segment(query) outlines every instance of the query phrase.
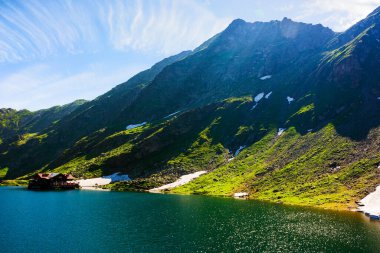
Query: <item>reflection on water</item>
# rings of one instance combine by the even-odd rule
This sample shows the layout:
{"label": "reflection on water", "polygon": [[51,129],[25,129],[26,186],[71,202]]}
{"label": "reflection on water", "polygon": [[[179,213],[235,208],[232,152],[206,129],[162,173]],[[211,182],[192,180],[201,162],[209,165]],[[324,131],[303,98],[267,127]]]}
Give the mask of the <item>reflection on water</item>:
{"label": "reflection on water", "polygon": [[18,188],[2,187],[0,191],[0,228],[0,247],[2,252],[161,252],[229,252],[233,251],[254,252],[380,252],[380,223],[370,221],[361,214],[349,212],[338,212],[307,208],[278,205],[260,202],[196,196],[188,196],[136,193],[81,191],[53,192],[32,192]]}

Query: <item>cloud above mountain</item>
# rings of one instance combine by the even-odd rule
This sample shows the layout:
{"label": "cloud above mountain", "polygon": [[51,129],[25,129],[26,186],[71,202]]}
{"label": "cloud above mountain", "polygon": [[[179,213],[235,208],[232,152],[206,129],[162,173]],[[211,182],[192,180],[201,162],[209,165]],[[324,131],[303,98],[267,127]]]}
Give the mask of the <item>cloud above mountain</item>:
{"label": "cloud above mountain", "polygon": [[62,1],[34,1],[10,1],[2,3],[0,7],[0,62],[15,62],[49,56],[63,51],[73,54],[103,50],[110,47],[114,49],[124,51],[128,50],[157,51],[167,54],[172,54],[186,48],[192,48],[223,29],[229,23],[229,19],[216,17],[212,12],[196,2],[182,0],[176,1],[163,0],[155,1],[72,1],[68,0]]}
{"label": "cloud above mountain", "polygon": [[[57,103],[67,103],[79,98],[92,99],[115,86],[119,82],[126,81],[134,73],[150,66],[161,59],[185,50],[193,49],[212,36],[220,32],[235,18],[242,18],[249,22],[281,19],[286,16],[297,21],[313,23],[321,23],[332,28],[336,31],[342,31],[369,13],[380,4],[380,0],[287,0],[238,0],[234,1],[224,0],[102,0],[95,1],[89,0],[76,1],[72,0],[49,1],[39,0],[24,1],[20,0],[5,0],[0,2],[0,107],[29,108],[36,109],[51,106]],[[95,62],[99,67],[96,71],[92,71],[90,66]],[[43,98],[36,94],[36,89],[44,93]],[[46,67],[41,71],[41,65]]]}

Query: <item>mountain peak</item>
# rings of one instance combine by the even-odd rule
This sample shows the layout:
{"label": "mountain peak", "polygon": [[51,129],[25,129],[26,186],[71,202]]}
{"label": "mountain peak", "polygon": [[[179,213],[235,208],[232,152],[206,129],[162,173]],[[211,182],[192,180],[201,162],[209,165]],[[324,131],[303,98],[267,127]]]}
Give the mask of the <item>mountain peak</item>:
{"label": "mountain peak", "polygon": [[245,20],[238,18],[236,19],[234,19],[231,23],[230,25],[244,24],[247,22]]}
{"label": "mountain peak", "polygon": [[227,30],[234,30],[247,24],[247,22],[242,19],[237,18],[239,19],[234,19],[226,29]]}
{"label": "mountain peak", "polygon": [[297,23],[293,21],[293,20],[286,17],[285,16],[281,22],[286,23]]}

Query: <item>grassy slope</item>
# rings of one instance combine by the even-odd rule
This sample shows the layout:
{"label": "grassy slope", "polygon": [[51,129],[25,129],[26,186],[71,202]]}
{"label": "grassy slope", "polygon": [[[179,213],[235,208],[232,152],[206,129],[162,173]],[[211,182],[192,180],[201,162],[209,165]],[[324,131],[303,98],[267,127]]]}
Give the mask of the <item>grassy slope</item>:
{"label": "grassy slope", "polygon": [[2,180],[4,181],[0,181],[0,186],[27,186],[28,182],[27,180]]}
{"label": "grassy slope", "polygon": [[[39,171],[71,172],[79,176],[90,177],[112,173],[118,171],[129,174],[134,178],[155,178],[159,180],[158,185],[165,182],[170,182],[183,174],[205,169],[213,169],[221,165],[227,160],[228,154],[227,146],[235,144],[231,141],[237,131],[243,132],[240,127],[248,114],[253,100],[249,97],[237,99],[231,99],[224,102],[210,105],[198,110],[194,110],[168,120],[163,120],[141,127],[110,134],[106,128],[81,139],[72,147],[64,152],[62,156],[53,162],[45,166]],[[230,121],[238,116],[240,120]],[[247,137],[247,133],[239,133]],[[18,144],[25,145],[28,141]]]}
{"label": "grassy slope", "polygon": [[334,126],[330,124],[317,132],[301,135],[291,128],[278,138],[274,132],[270,133],[261,140],[245,150],[234,160],[228,164],[217,169],[206,175],[199,178],[184,186],[171,190],[175,193],[190,193],[212,195],[231,196],[234,192],[245,191],[250,192],[250,198],[262,200],[266,200],[291,204],[318,206],[332,208],[339,208],[355,207],[354,201],[359,199],[372,190],[374,186],[380,184],[380,177],[378,176],[380,160],[378,142],[380,138],[380,129],[373,130],[366,140],[358,142],[339,136],[335,131]]}
{"label": "grassy slope", "polygon": [[[72,172],[80,176],[90,177],[108,174],[118,171],[129,174],[135,181],[110,185],[113,190],[144,190],[173,181],[181,175],[200,170],[207,170],[211,172],[185,186],[174,189],[174,193],[188,193],[227,196],[239,191],[248,191],[251,198],[292,204],[309,205],[333,208],[344,208],[354,206],[354,201],[360,199],[380,183],[379,172],[380,157],[378,144],[380,132],[378,116],[379,105],[373,90],[376,85],[365,81],[362,87],[351,80],[363,80],[341,71],[352,67],[348,58],[363,57],[359,45],[354,41],[343,48],[342,53],[338,50],[329,55],[325,69],[321,68],[320,80],[331,80],[314,86],[290,78],[291,74],[285,76],[290,80],[281,80],[282,86],[276,85],[276,78],[253,85],[256,87],[246,91],[254,97],[260,92],[274,91],[269,100],[263,99],[254,111],[250,110],[253,106],[252,97],[231,99],[187,112],[170,120],[156,120],[149,125],[128,131],[115,132],[110,129],[103,129],[81,139],[56,159],[46,164],[40,171]],[[43,142],[47,136],[34,134],[25,135],[13,145],[18,147]],[[249,146],[237,158],[228,163],[232,153],[241,145]],[[370,46],[374,38],[362,35],[363,44]],[[277,130],[280,126],[289,128],[283,135],[277,137]],[[286,96],[296,97],[292,105],[286,102]],[[176,110],[170,109],[161,112],[165,114]],[[315,128],[315,132],[307,132],[311,128]],[[141,110],[142,106],[137,106],[135,110]],[[223,90],[223,94],[232,94]]]}
{"label": "grassy slope", "polygon": [[[312,132],[297,131],[296,127],[290,127],[281,136],[277,136],[277,126],[268,124],[255,124],[258,118],[251,116],[252,97],[245,97],[237,99],[231,99],[166,120],[131,130],[110,134],[105,130],[99,131],[78,141],[75,146],[65,152],[64,156],[42,169],[63,172],[73,172],[78,175],[88,177],[98,176],[118,171],[132,175],[132,182],[114,184],[110,186],[113,190],[145,190],[174,181],[181,175],[201,170],[207,170],[211,172],[182,187],[172,190],[173,193],[217,195],[218,196],[231,196],[234,192],[245,191],[251,193],[249,198],[294,204],[338,208],[354,207],[354,201],[359,199],[380,183],[378,175],[380,160],[378,143],[380,139],[380,128],[373,129],[365,140],[356,141],[338,134],[333,124],[328,124]],[[294,119],[300,115],[310,113],[309,117],[313,116],[313,104],[294,108],[295,113],[291,113],[290,122],[298,123]],[[249,146],[230,162],[227,161],[241,144]]]}

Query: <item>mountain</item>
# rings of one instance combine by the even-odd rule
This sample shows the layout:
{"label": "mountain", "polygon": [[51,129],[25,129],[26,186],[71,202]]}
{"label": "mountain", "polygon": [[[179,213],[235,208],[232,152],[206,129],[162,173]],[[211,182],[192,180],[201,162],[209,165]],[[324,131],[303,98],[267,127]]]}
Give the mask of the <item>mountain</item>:
{"label": "mountain", "polygon": [[174,192],[231,196],[234,192],[245,191],[253,198],[288,203],[334,207],[350,206],[380,183],[378,175],[380,160],[379,150],[380,134],[380,75],[377,69],[380,64],[380,11],[377,9],[366,18],[343,33],[336,33],[326,27],[296,22],[286,18],[281,21],[249,23],[239,19],[234,21],[223,31],[193,50],[165,59],[103,95],[78,107],[55,122],[24,132],[32,136],[23,140],[8,141],[0,147],[0,168],[8,168],[6,178],[24,178],[37,171],[71,172],[79,176],[99,176],[118,172],[127,173],[133,181],[111,185],[116,190],[145,190],[173,181],[184,174],[207,169],[209,173],[182,187],[176,188]]}
{"label": "mountain", "polygon": [[285,78],[286,82],[300,82],[299,75],[288,75],[297,64],[304,70],[311,66],[311,55],[315,56],[321,53],[323,44],[329,40],[334,34],[330,29],[322,27],[293,22],[286,18],[282,22],[276,21],[268,23],[248,23],[241,20],[236,20],[204,49],[182,60],[170,65],[160,73],[123,115],[123,120],[134,122],[154,120],[176,111],[197,107],[221,100],[229,97],[245,95],[263,89],[263,83],[260,78],[267,75],[272,75],[273,79],[264,84],[268,90],[278,80]]}
{"label": "mountain", "polygon": [[[14,177],[22,175],[29,171],[33,171],[44,166],[60,154],[67,148],[74,144],[78,139],[106,126],[112,126],[112,122],[119,117],[120,112],[132,102],[146,85],[164,68],[168,65],[176,61],[182,59],[192,52],[186,51],[177,55],[167,58],[156,64],[149,69],[138,74],[126,82],[119,85],[110,91],[99,97],[80,106],[73,112],[63,116],[56,124],[51,124],[45,128],[38,129],[39,134],[33,138],[39,141],[34,141],[23,142],[22,146],[13,144],[0,146],[0,153],[5,151],[5,156],[0,158],[4,163],[3,167],[12,167],[23,168],[16,170],[10,170],[8,176]],[[43,136],[42,142],[40,136]],[[36,142],[40,144],[36,146]]]}
{"label": "mountain", "polygon": [[26,110],[22,110],[18,111],[10,108],[6,108],[0,109],[0,142],[7,141],[11,140],[17,136],[18,137],[26,133],[30,133],[39,132],[51,125],[56,123],[60,120],[67,115],[71,113],[80,106],[88,102],[84,100],[77,100],[71,103],[61,106],[55,106],[48,109],[44,109],[33,112]]}

